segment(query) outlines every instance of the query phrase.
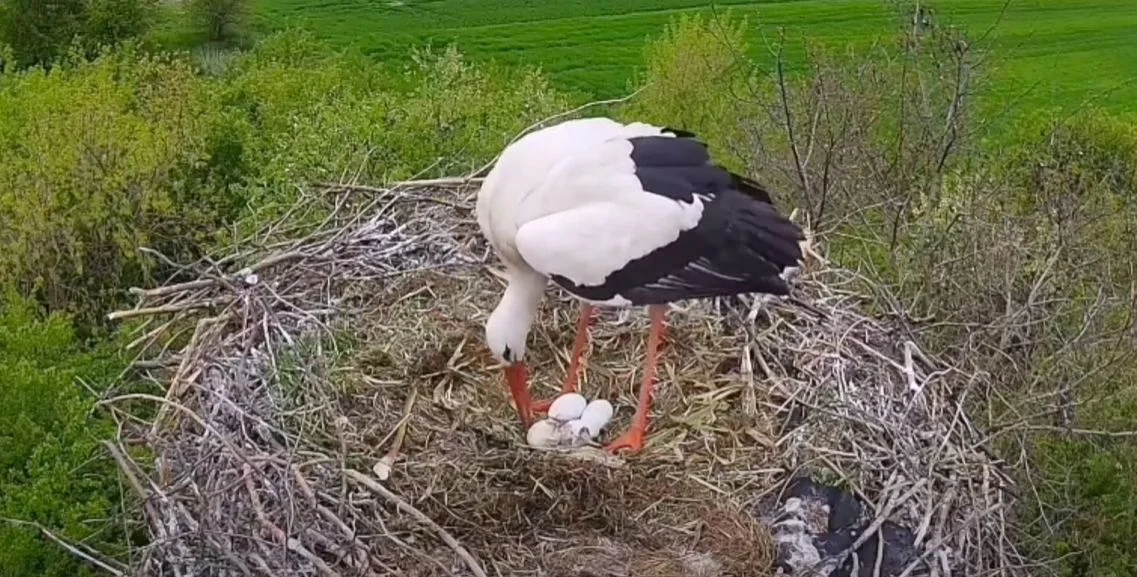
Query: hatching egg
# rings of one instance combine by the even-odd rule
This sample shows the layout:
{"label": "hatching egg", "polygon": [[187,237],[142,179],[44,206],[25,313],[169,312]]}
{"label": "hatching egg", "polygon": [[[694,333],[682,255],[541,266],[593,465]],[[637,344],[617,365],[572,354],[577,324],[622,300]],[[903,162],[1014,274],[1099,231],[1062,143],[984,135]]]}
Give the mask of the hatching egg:
{"label": "hatching egg", "polygon": [[578,418],[584,413],[588,404],[585,398],[581,395],[577,393],[566,393],[557,398],[550,406],[548,410],[548,417],[562,423],[568,422]]}
{"label": "hatching egg", "polygon": [[534,423],[527,431],[526,440],[529,445],[535,447],[553,447],[568,443],[571,432],[569,428],[564,424],[551,419],[544,419]]}
{"label": "hatching egg", "polygon": [[528,445],[536,447],[545,447],[555,445],[558,435],[558,425],[554,422],[548,419],[543,419],[532,424],[527,432],[526,438]]}
{"label": "hatching egg", "polygon": [[567,442],[574,446],[582,445],[595,438],[608,423],[614,411],[612,406],[608,401],[600,399],[589,403],[585,410],[579,418],[571,421],[565,425],[569,429]]}
{"label": "hatching egg", "polygon": [[568,443],[570,446],[577,447],[585,444],[594,437],[586,423],[579,419],[576,419],[564,425],[568,430]]}

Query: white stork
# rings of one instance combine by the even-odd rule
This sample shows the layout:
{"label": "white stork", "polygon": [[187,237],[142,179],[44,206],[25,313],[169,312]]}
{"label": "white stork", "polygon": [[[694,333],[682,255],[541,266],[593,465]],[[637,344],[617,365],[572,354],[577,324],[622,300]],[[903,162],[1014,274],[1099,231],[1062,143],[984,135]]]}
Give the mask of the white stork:
{"label": "white stork", "polygon": [[530,133],[506,147],[480,189],[477,201],[478,225],[504,265],[509,285],[486,323],[487,346],[502,365],[521,420],[528,428],[534,411],[547,410],[548,402],[530,403],[525,355],[528,334],[550,279],[582,302],[576,339],[563,392],[575,392],[580,357],[585,347],[595,306],[649,306],[651,323],[638,405],[630,429],[607,447],[609,451],[642,449],[658,353],[668,302],[760,292],[785,296],[790,290],[781,274],[801,264],[803,232],[775,209],[768,193],[756,183],[719,167],[693,133],[640,123],[623,124],[607,118],[588,118],[568,121]]}

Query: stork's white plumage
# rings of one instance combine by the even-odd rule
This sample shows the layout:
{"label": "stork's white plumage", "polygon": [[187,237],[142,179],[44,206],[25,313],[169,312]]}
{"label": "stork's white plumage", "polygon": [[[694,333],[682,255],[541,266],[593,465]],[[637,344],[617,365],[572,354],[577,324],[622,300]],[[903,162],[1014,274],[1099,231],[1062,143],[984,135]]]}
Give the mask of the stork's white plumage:
{"label": "stork's white plumage", "polygon": [[649,306],[652,321],[639,404],[630,430],[608,446],[610,450],[642,447],[659,342],[662,337],[667,302],[759,292],[784,295],[790,291],[781,273],[800,265],[802,230],[777,212],[769,196],[758,184],[719,167],[692,133],[640,123],[623,124],[603,117],[567,121],[526,135],[507,147],[485,180],[476,201],[479,226],[505,266],[509,283],[499,304],[486,323],[486,341],[494,356],[506,366],[506,377],[523,424],[530,425],[534,406],[529,399],[525,355],[527,337],[549,279],[582,301],[580,321],[564,391],[575,391],[578,368],[595,306]]}

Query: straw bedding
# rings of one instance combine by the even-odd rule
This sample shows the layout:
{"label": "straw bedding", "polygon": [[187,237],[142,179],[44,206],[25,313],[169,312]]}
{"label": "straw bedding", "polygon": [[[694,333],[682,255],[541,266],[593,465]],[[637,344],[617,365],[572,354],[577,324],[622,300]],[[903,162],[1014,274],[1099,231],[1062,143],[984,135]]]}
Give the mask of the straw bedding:
{"label": "straw bedding", "polygon": [[[123,420],[122,439],[111,447],[130,486],[142,497],[152,544],[135,555],[136,575],[349,575],[762,576],[774,572],[774,547],[755,504],[775,498],[792,474],[810,474],[841,483],[866,500],[872,517],[900,522],[916,532],[919,558],[909,574],[977,574],[1013,567],[1014,549],[1007,536],[1008,482],[959,404],[983,380],[923,354],[894,327],[865,316],[864,280],[814,257],[796,280],[795,292],[810,308],[769,300],[689,303],[672,311],[647,446],[640,455],[614,458],[595,448],[566,452],[527,448],[504,384],[482,343],[482,325],[504,285],[489,269],[497,264],[477,231],[472,211],[476,183],[446,179],[379,188],[348,186],[316,187],[281,223],[250,238],[231,257],[191,265],[197,279],[138,291],[138,307],[111,316],[139,321],[136,369],[161,387],[158,393],[136,392],[105,401]],[[633,410],[647,327],[644,311],[605,314],[597,324],[582,383],[585,397],[610,399],[617,411],[604,442],[626,428]],[[529,358],[536,398],[553,396],[565,374],[578,309],[564,295],[551,289],[530,340]],[[156,458],[147,462],[131,445],[144,444]]]}

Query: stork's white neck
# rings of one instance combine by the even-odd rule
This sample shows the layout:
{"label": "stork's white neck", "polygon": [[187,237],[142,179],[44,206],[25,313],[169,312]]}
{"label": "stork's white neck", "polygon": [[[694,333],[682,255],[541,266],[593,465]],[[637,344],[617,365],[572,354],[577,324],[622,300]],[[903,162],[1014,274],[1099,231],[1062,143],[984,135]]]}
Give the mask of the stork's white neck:
{"label": "stork's white neck", "polygon": [[532,270],[510,269],[508,273],[509,283],[498,305],[489,317],[486,326],[486,342],[497,360],[508,364],[522,360],[526,352],[527,338],[547,285],[547,278]]}

